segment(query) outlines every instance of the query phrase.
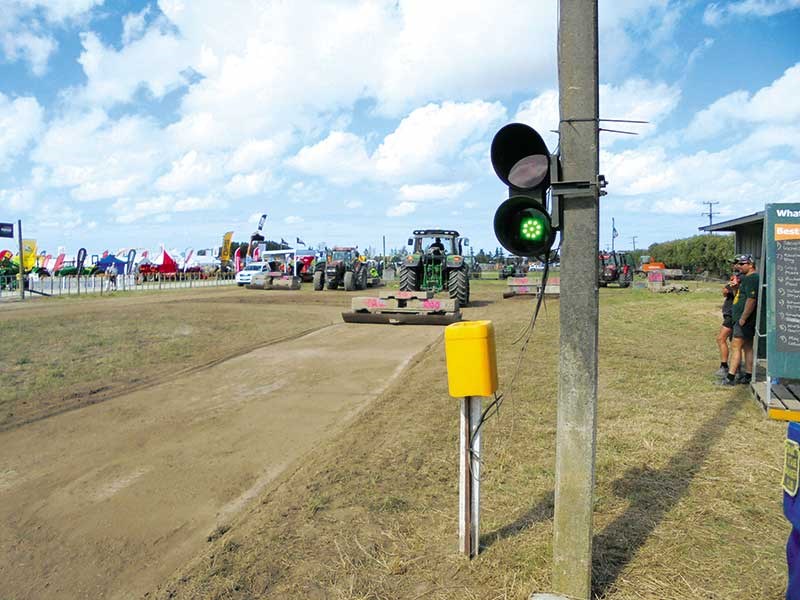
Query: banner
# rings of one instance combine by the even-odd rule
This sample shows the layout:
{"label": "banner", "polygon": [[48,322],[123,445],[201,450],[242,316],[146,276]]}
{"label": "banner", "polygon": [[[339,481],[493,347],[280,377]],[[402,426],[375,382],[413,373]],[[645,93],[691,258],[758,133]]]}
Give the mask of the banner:
{"label": "banner", "polygon": [[80,248],[77,254],[77,260],[76,264],[77,270],[77,276],[81,276],[84,264],[87,254],[86,248]]}
{"label": "banner", "polygon": [[223,239],[223,244],[220,259],[223,263],[227,262],[231,259],[230,254],[233,232],[229,231],[224,234]]}
{"label": "banner", "polygon": [[127,256],[126,265],[125,270],[126,274],[130,274],[133,272],[134,262],[136,254],[136,249],[130,249]]}
{"label": "banner", "polygon": [[259,221],[258,226],[258,231],[261,231],[265,222],[267,218],[267,214],[262,214]]}
{"label": "banner", "polygon": [[37,266],[37,244],[36,240],[28,239],[23,239],[22,242],[23,251],[22,264],[24,270],[29,271]]}

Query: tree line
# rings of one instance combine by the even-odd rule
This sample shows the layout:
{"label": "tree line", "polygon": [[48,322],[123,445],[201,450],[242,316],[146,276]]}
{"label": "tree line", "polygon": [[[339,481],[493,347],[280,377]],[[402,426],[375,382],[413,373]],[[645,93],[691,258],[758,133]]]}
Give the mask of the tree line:
{"label": "tree line", "polygon": [[734,235],[711,235],[705,234],[682,239],[653,244],[649,246],[648,250],[652,260],[662,262],[669,268],[679,268],[689,273],[701,273],[707,271],[712,275],[724,277],[731,273],[731,262],[734,256]]}

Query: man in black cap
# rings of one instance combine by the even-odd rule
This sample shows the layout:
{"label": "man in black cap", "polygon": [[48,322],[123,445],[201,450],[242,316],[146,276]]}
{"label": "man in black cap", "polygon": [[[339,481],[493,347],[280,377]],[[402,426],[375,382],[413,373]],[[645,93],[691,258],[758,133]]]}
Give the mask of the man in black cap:
{"label": "man in black cap", "polygon": [[740,365],[742,352],[744,352],[744,372],[738,383],[749,384],[752,376],[753,362],[753,338],[755,334],[755,326],[759,279],[752,256],[747,254],[736,257],[734,262],[736,269],[741,273],[740,286],[734,298],[732,315],[733,321],[733,335],[730,352],[728,373],[721,384],[731,386],[736,384],[735,376]]}

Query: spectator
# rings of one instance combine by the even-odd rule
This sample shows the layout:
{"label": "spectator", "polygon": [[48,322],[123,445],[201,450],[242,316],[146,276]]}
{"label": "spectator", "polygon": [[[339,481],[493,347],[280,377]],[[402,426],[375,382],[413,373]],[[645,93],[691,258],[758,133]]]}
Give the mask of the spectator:
{"label": "spectator", "polygon": [[720,353],[720,365],[718,373],[719,377],[725,377],[728,372],[729,348],[728,344],[732,337],[733,327],[733,319],[732,315],[734,298],[739,286],[739,279],[740,275],[738,272],[731,275],[729,282],[723,287],[722,292],[725,299],[722,306],[722,313],[723,321],[716,339]]}
{"label": "spectator", "polygon": [[117,289],[117,269],[114,263],[112,262],[105,272],[109,282],[109,291]]}
{"label": "spectator", "polygon": [[735,264],[742,275],[739,288],[734,297],[732,314],[733,320],[733,337],[730,350],[728,375],[721,381],[722,385],[731,386],[736,384],[736,374],[741,362],[742,355],[744,351],[744,372],[738,383],[747,384],[751,383],[753,364],[753,338],[755,334],[755,326],[759,281],[759,277],[756,271],[752,256],[748,254],[737,257]]}

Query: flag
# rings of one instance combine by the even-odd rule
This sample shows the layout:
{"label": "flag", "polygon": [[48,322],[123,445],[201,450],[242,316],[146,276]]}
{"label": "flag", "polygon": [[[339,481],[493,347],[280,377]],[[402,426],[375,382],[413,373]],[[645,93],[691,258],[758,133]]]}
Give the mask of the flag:
{"label": "flag", "polygon": [[81,275],[86,258],[87,252],[85,248],[79,248],[77,255],[77,261],[76,265],[77,269],[77,275]]}
{"label": "flag", "polygon": [[258,226],[258,231],[261,231],[265,222],[267,218],[267,214],[262,214],[259,221]]}
{"label": "flag", "polygon": [[28,271],[36,267],[37,255],[37,244],[36,240],[30,239],[23,239],[22,244],[23,253],[22,260],[23,269]]}
{"label": "flag", "polygon": [[288,242],[285,239],[281,238],[281,244],[284,245],[288,246]]}
{"label": "flag", "polygon": [[616,228],[613,228],[612,233],[613,238],[617,238],[619,235],[618,230],[617,232]]}
{"label": "flag", "polygon": [[230,261],[231,240],[232,241],[233,232],[229,231],[224,234],[223,239],[223,244],[220,259],[223,263]]}
{"label": "flag", "polygon": [[305,246],[306,245],[298,236],[296,239],[296,243],[299,245],[301,245]]}
{"label": "flag", "polygon": [[136,249],[131,249],[128,251],[125,270],[126,274],[131,274],[133,271],[134,264],[136,253]]}

